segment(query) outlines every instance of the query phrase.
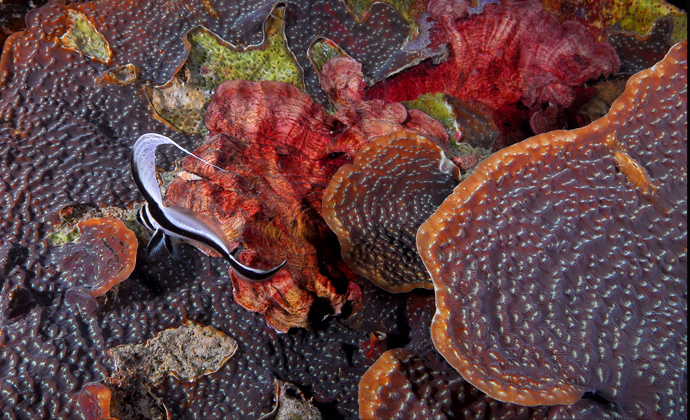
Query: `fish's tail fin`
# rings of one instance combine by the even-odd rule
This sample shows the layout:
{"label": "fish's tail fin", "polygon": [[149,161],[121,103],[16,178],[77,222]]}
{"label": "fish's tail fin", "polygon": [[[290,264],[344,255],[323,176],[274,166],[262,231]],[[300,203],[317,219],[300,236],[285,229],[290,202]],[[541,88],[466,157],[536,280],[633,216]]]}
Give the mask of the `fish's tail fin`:
{"label": "fish's tail fin", "polygon": [[246,266],[237,261],[234,257],[230,256],[229,261],[233,271],[238,278],[244,281],[254,283],[268,281],[284,267],[287,262],[287,259],[278,265],[270,269],[257,269]]}

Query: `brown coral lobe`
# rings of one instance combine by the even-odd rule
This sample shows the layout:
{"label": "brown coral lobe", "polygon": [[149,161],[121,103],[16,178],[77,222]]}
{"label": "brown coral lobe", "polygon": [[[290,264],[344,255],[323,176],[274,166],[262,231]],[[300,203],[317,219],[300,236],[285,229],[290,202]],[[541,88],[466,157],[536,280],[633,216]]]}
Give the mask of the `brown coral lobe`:
{"label": "brown coral lobe", "polygon": [[499,151],[481,164],[420,229],[417,238],[418,248],[435,284],[437,311],[431,328],[436,348],[468,381],[496,399],[527,405],[573,403],[592,390],[600,397],[619,406],[623,417],[637,418],[676,417],[685,409],[685,398],[676,392],[685,380],[687,260],[687,40],[674,47],[662,62],[630,78],[624,94],[614,103],[608,115],[584,128],[540,135]]}

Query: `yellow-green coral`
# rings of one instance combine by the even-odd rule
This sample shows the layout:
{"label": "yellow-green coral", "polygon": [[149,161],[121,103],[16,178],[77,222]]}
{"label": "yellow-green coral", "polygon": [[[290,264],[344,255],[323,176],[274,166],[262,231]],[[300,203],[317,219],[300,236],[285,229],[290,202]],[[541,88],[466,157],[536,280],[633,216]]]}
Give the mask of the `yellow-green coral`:
{"label": "yellow-green coral", "polygon": [[223,40],[206,28],[198,27],[191,30],[187,35],[190,50],[186,63],[168,84],[148,91],[151,102],[159,117],[175,128],[183,132],[204,134],[206,129],[203,123],[207,106],[214,89],[223,82],[230,80],[277,81],[290,83],[304,90],[301,69],[292,53],[288,48],[284,33],[284,23],[285,5],[277,5],[264,23],[264,40],[261,44],[244,48],[237,47]]}
{"label": "yellow-green coral", "polygon": [[331,58],[347,56],[347,54],[336,44],[332,41],[326,38],[322,38],[313,43],[308,52],[308,56],[314,67],[317,72],[320,72],[324,64]]}
{"label": "yellow-green coral", "polygon": [[112,57],[112,52],[106,39],[95,27],[83,13],[73,10],[68,10],[68,19],[69,29],[60,39],[60,43],[66,48],[76,50],[93,59],[108,64]]}
{"label": "yellow-green coral", "polygon": [[603,36],[605,31],[619,25],[620,29],[644,35],[651,29],[656,19],[666,16],[672,20],[674,25],[671,42],[676,43],[687,37],[687,14],[682,10],[670,4],[664,0],[612,0],[575,2],[568,0],[541,0],[545,8],[551,11],[562,20],[575,19],[586,22],[589,27],[601,30]]}
{"label": "yellow-green coral", "polygon": [[192,79],[198,78],[197,84],[199,88],[210,91],[226,80],[275,81],[290,83],[300,88],[304,88],[301,71],[294,57],[287,47],[284,35],[284,15],[285,7],[276,7],[265,22],[265,39],[259,46],[240,49],[224,41],[208,30],[202,27],[194,29],[188,34],[187,38],[191,46],[187,66],[192,73]]}
{"label": "yellow-green coral", "polygon": [[407,101],[403,102],[407,109],[416,109],[425,113],[440,122],[446,130],[450,139],[454,139],[457,132],[457,123],[451,106],[446,102],[445,98],[446,94],[442,93],[427,93],[412,101]]}

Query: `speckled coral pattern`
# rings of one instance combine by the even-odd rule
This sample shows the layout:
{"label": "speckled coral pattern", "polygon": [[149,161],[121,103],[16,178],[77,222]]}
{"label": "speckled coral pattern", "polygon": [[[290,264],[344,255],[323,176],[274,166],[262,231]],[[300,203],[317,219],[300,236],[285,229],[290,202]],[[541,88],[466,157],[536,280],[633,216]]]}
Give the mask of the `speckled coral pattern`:
{"label": "speckled coral pattern", "polygon": [[618,32],[614,32],[608,35],[607,42],[613,46],[621,61],[621,66],[617,72],[620,74],[633,74],[648,68],[663,58],[667,52],[673,45],[670,40],[673,27],[673,23],[671,19],[667,18],[660,18],[655,21],[653,26],[645,36],[622,31]]}
{"label": "speckled coral pattern", "polygon": [[432,328],[433,341],[441,353],[470,382],[496,399],[527,404],[572,404],[588,391],[616,404],[622,415],[630,418],[683,417],[685,413],[687,338],[687,41],[675,46],[664,60],[651,69],[634,76],[607,116],[578,131],[548,133],[505,149],[485,160],[421,228],[417,237],[420,253],[436,285],[437,309]]}
{"label": "speckled coral pattern", "polygon": [[458,420],[481,419],[508,420],[571,419],[620,419],[619,415],[613,407],[589,397],[584,398],[573,405],[565,405],[528,407],[499,401],[488,396],[471,385],[435,351],[428,332],[435,309],[433,294],[427,295],[423,292],[416,294],[412,292],[405,308],[406,319],[415,319],[418,327],[410,331],[410,340],[405,346],[387,351],[372,365],[362,377],[359,388],[359,415],[361,419],[382,419],[391,420],[414,419],[453,419]]}
{"label": "speckled coral pattern", "polygon": [[343,258],[355,272],[370,279],[375,284],[390,292],[406,292],[418,287],[430,289],[433,285],[416,249],[415,236],[418,228],[438,207],[459,182],[459,169],[447,159],[440,147],[418,135],[402,131],[388,136],[384,136],[363,147],[356,156],[354,164],[342,167],[331,180],[323,202],[324,218],[340,241]]}
{"label": "speckled coral pattern", "polygon": [[[184,137],[152,118],[141,83],[164,84],[184,59],[183,35],[191,26],[201,23],[233,42],[257,43],[263,17],[258,8],[237,3],[152,1],[101,2],[66,5],[52,3],[27,15],[28,30],[7,40],[0,68],[0,278],[11,287],[3,287],[3,309],[0,320],[0,411],[8,419],[76,418],[74,398],[85,383],[102,379],[112,368],[106,356],[107,349],[117,345],[142,343],[164,329],[181,325],[185,318],[213,326],[236,339],[240,346],[236,358],[221,371],[190,385],[169,379],[156,391],[176,418],[258,418],[272,409],[275,377],[294,383],[314,398],[320,409],[334,418],[356,418],[356,385],[368,362],[357,350],[359,342],[368,338],[370,331],[355,331],[336,322],[313,331],[302,331],[290,336],[274,333],[261,318],[233,304],[226,264],[200,255],[196,250],[182,245],[182,259],[176,263],[140,260],[133,275],[105,298],[95,315],[84,317],[64,303],[64,293],[70,285],[60,280],[60,254],[47,242],[47,233],[59,223],[58,210],[67,203],[82,202],[97,205],[127,206],[141,199],[130,177],[128,159],[134,139],[147,132],[163,133],[190,149],[194,138]],[[65,29],[66,7],[78,8],[100,30],[113,51],[112,67],[133,63],[140,71],[140,84],[99,86],[95,81],[108,67],[77,52],[64,49],[55,40]],[[386,329],[395,329],[396,314],[384,315]],[[9,297],[5,292],[20,289]],[[368,39],[384,40],[372,35]]]}

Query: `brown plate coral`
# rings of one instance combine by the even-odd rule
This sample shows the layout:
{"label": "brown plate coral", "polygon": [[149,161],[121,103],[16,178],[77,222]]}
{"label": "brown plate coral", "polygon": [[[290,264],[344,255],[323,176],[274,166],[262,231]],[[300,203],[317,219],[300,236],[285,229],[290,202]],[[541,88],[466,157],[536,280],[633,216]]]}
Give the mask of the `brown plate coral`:
{"label": "brown plate coral", "polygon": [[415,235],[420,225],[429,218],[459,182],[460,171],[444,154],[441,148],[423,137],[407,132],[397,132],[390,135],[381,137],[362,148],[357,154],[354,164],[343,166],[331,180],[323,202],[323,211],[326,222],[337,235],[340,242],[343,259],[356,273],[368,278],[378,286],[390,292],[406,292],[418,287],[430,289],[433,285],[416,249]]}
{"label": "brown plate coral", "polygon": [[645,418],[682,416],[687,398],[678,391],[686,380],[687,194],[687,41],[673,48],[662,62],[630,78],[624,94],[614,103],[608,115],[587,127],[568,132],[558,131],[537,136],[493,154],[473,173],[420,229],[417,238],[418,248],[435,284],[437,311],[431,328],[435,346],[465,379],[495,399],[527,405],[575,403],[588,391],[618,405],[624,417]]}

